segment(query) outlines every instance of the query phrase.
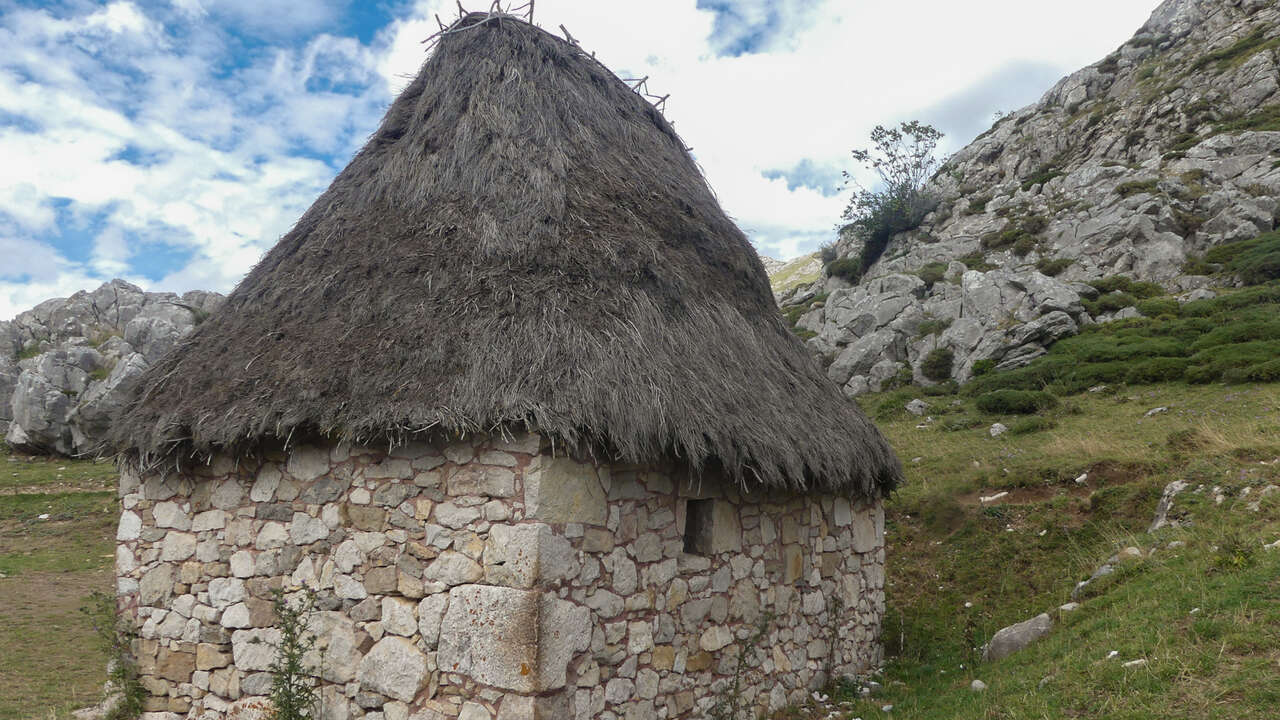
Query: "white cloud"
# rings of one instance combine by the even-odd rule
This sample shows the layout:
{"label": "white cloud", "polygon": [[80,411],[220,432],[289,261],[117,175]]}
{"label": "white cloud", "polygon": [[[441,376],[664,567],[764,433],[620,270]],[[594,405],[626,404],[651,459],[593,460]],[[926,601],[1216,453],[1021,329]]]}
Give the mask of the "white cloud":
{"label": "white cloud", "polygon": [[[765,252],[784,256],[812,250],[820,237],[831,233],[847,200],[804,187],[788,190],[784,180],[766,178],[766,170],[792,168],[800,162],[851,169],[847,152],[864,144],[872,126],[914,118],[1020,59],[1055,66],[1061,75],[1099,59],[1132,35],[1150,13],[1154,0],[1089,0],[1057,5],[1011,0],[954,1],[930,0],[909,4],[826,0],[754,0],[728,3],[736,13],[718,29],[744,35],[750,22],[770,17],[773,24],[760,51],[734,56],[717,55],[716,14],[691,0],[653,0],[642,5],[584,0],[540,0],[534,22],[557,33],[561,23],[616,73],[650,77],[649,86],[660,94],[672,93],[665,111],[696,155],[725,209]],[[435,0],[418,4],[410,17],[394,26],[390,49],[379,69],[392,89],[400,89],[422,61],[420,40],[435,31],[434,13],[451,20]],[[1024,89],[1023,104],[1034,101],[1048,86]],[[968,137],[949,139],[952,151],[968,141]]]}
{"label": "white cloud", "polygon": [[[345,0],[291,3],[288,12],[262,12],[263,3],[246,0],[172,0],[168,6],[117,1],[64,16],[49,10],[14,9],[0,16],[0,170],[0,250],[18,266],[0,269],[0,319],[31,305],[40,293],[65,295],[120,273],[154,289],[229,289],[295,220],[375,128],[389,100],[417,72],[425,58],[424,40],[457,14],[449,0],[420,0],[366,44],[329,32],[349,3]],[[782,257],[810,250],[830,234],[847,199],[776,176],[799,165],[828,170],[848,167],[848,150],[863,145],[871,126],[937,113],[969,131],[966,112],[990,117],[992,103],[1031,102],[1042,92],[1038,80],[1094,62],[1122,42],[1144,21],[1156,0],[1086,0],[1056,5],[1015,0],[924,0],[910,5],[842,0],[716,0],[700,9],[696,0],[538,0],[536,23],[557,34],[562,23],[611,69],[625,76],[649,75],[652,91],[672,94],[665,110],[698,159],[722,204],[763,251]],[[189,261],[152,282],[138,272],[151,250],[163,246]],[[93,221],[91,238],[79,249],[59,246],[62,223]],[[990,89],[1014,68],[1036,66],[1038,79],[998,93]],[[248,45],[229,35],[228,24],[260,39]],[[970,138],[950,138],[953,149]]]}

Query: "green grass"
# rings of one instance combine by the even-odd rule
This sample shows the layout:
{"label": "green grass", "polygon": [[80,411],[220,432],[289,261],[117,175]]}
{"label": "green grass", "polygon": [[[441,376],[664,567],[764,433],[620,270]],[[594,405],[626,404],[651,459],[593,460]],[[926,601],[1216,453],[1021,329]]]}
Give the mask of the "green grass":
{"label": "green grass", "polygon": [[[916,417],[893,416],[879,424],[906,465],[907,483],[886,503],[887,609],[883,636],[888,656],[881,690],[868,699],[831,687],[839,718],[883,717],[882,705],[893,704],[892,717],[911,719],[984,720],[995,718],[1271,718],[1280,693],[1273,677],[1280,650],[1280,552],[1260,548],[1280,537],[1280,495],[1271,495],[1254,514],[1239,497],[1241,489],[1280,483],[1280,435],[1274,429],[1280,386],[1273,384],[1226,388],[1167,383],[1116,393],[1083,393],[1066,398],[1059,408],[1025,422],[977,412],[963,393],[955,416],[972,427],[948,430],[942,419],[922,429]],[[1000,628],[1048,610],[1056,617],[1050,636],[1000,662],[982,663],[976,649]],[[1088,586],[1075,613],[1057,613],[1075,585],[1120,548],[1133,545],[1145,550],[1181,539],[1186,546],[1122,564],[1117,572]],[[1193,485],[1173,503],[1176,516],[1192,525],[1145,534],[1163,486],[1176,478]],[[870,413],[913,393],[907,389],[858,399]],[[1009,420],[1011,432],[991,439],[985,427],[995,419]],[[827,709],[797,709],[788,717],[825,719]],[[1012,494],[995,504],[981,504],[976,498],[1002,491]],[[1210,487],[1222,487],[1227,501],[1214,504]],[[990,686],[983,694],[968,689],[974,678]],[[1146,418],[1146,411],[1159,404],[1169,412]],[[1145,658],[1143,667],[1124,668],[1123,662]],[[1088,472],[1084,485],[1073,479]]]}
{"label": "green grass", "polygon": [[821,278],[821,263],[816,252],[790,261],[769,276],[771,288],[774,293],[779,293],[797,286],[810,284]]}
{"label": "green grass", "polygon": [[1239,66],[1256,54],[1274,48],[1280,47],[1280,37],[1268,39],[1266,35],[1268,28],[1260,27],[1249,35],[1224,48],[1206,54],[1198,59],[1193,65],[1193,69],[1198,70],[1205,68],[1211,65],[1219,72]]}
{"label": "green grass", "polygon": [[99,650],[89,621],[79,610],[94,591],[111,592],[115,526],[120,513],[114,491],[116,473],[111,463],[16,456],[0,445],[0,720],[24,720],[30,718],[68,718],[71,710],[98,702],[106,675],[106,656]]}
{"label": "green grass", "polygon": [[[1268,379],[1271,368],[1261,366],[1276,359],[1280,344],[1280,282],[1273,282],[1182,305],[1168,298],[1149,298],[1138,302],[1132,293],[1115,290],[1086,305],[1089,309],[1100,312],[1137,303],[1147,317],[1088,326],[1079,335],[1056,342],[1047,354],[1022,368],[1001,372],[988,372],[966,384],[961,392],[974,397],[1002,389],[1032,391],[1047,390],[1061,395],[1079,392],[1094,385],[1124,383],[1137,385],[1179,380],[1200,384],[1215,382],[1254,382]],[[1123,286],[1140,296],[1155,291],[1125,278],[1114,278],[1094,283],[1101,289]]]}

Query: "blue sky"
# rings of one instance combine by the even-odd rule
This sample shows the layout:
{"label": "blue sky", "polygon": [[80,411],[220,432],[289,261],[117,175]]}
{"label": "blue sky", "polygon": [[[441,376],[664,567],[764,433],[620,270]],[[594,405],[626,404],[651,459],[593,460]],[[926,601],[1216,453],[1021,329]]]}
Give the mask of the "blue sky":
{"label": "blue sky", "polygon": [[[310,204],[370,134],[393,97],[424,60],[422,40],[456,12],[452,0],[264,2],[260,0],[136,0],[41,2],[0,2],[0,168],[0,320],[45,300],[122,276],[151,290],[230,289]],[[1131,35],[1155,6],[1154,0],[1088,0],[1053,6],[1016,0],[920,0],[913,4],[854,0],[538,0],[536,23],[551,29],[563,24],[619,74],[649,75],[652,90],[672,94],[666,110],[703,167],[724,206],[763,253],[782,258],[811,250],[830,237],[846,198],[840,179],[851,148],[862,146],[872,125],[919,117],[944,129],[954,150],[990,124],[993,114],[1033,102],[1061,75],[1100,58]]]}

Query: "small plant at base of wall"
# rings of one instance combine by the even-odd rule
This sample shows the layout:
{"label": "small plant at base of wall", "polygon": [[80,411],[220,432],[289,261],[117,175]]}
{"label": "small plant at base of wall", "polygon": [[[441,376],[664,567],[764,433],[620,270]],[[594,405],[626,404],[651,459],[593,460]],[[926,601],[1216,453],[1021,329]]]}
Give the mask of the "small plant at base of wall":
{"label": "small plant at base of wall", "polygon": [[760,617],[752,634],[739,644],[732,678],[728,680],[725,686],[717,693],[715,702],[707,713],[709,720],[740,720],[753,717],[750,706],[744,700],[741,693],[745,676],[754,669],[752,661],[761,642],[768,633],[773,624],[774,614],[765,611]]}
{"label": "small plant at base of wall", "polygon": [[318,701],[311,670],[307,668],[303,658],[315,646],[316,638],[307,631],[308,620],[315,604],[314,592],[304,590],[293,603],[279,589],[274,594],[273,607],[281,637],[275,648],[276,654],[269,670],[272,676],[270,698],[273,720],[302,720],[312,718]]}
{"label": "small plant at base of wall", "polygon": [[131,648],[135,633],[117,614],[114,597],[95,591],[80,610],[90,621],[104,653],[109,657],[108,666],[107,697],[102,706],[104,711],[103,720],[129,720],[139,717],[143,710],[146,690],[140,681],[136,664],[132,655]]}

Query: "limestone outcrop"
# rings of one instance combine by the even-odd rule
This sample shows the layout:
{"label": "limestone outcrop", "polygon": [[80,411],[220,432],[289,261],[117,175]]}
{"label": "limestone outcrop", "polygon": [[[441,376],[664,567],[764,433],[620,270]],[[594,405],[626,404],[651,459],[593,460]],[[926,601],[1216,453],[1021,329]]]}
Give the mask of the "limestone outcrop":
{"label": "limestone outcrop", "polygon": [[44,302],[8,321],[0,321],[0,426],[9,445],[26,452],[72,455],[94,453],[108,428],[112,416],[128,396],[137,377],[221,303],[222,295],[197,290],[180,295],[169,293],[148,293],[122,280],[114,280],[95,289]]}
{"label": "limestone outcrop", "polygon": [[[1201,290],[1211,282],[1191,260],[1214,245],[1253,237],[1276,228],[1280,209],[1280,7],[1261,0],[1167,0],[1130,41],[1100,61],[1061,80],[1035,104],[1012,113],[947,160],[928,188],[938,203],[919,228],[893,237],[883,255],[854,286],[837,276],[780,292],[778,301],[848,395],[877,390],[908,367],[921,383],[920,361],[935,347],[953,351],[952,377],[965,381],[978,360],[1009,368],[1030,361],[1055,340],[1097,320],[1082,303],[1097,292],[1086,283],[1117,275],[1158,283],[1174,294]],[[838,258],[858,255],[858,239],[845,235],[834,246]]]}

